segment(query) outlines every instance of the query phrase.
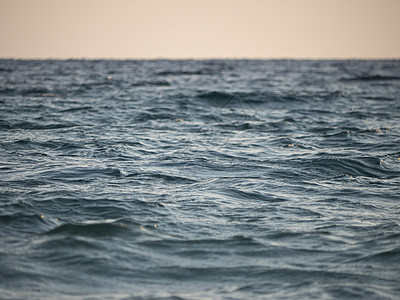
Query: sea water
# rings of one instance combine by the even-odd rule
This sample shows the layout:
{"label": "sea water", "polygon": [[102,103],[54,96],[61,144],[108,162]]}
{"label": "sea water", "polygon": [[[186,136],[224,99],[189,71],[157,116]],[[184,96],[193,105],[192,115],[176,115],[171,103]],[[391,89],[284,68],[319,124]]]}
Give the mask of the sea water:
{"label": "sea water", "polygon": [[227,60],[0,60],[0,299],[358,299],[400,299],[400,60],[383,61]]}

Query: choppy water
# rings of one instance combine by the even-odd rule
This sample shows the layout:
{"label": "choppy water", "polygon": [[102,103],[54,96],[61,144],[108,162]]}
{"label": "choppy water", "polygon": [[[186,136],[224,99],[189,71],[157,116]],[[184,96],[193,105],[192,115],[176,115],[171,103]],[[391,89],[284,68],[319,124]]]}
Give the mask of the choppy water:
{"label": "choppy water", "polygon": [[366,299],[400,299],[400,61],[261,61],[249,60],[175,61],[34,61],[0,60],[0,299],[274,299]]}

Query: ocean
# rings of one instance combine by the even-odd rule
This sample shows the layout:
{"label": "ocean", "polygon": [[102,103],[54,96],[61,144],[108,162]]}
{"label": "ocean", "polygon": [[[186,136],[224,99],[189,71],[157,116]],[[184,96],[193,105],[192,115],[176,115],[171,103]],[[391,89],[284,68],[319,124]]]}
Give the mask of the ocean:
{"label": "ocean", "polygon": [[0,61],[0,299],[400,299],[400,60],[8,60]]}

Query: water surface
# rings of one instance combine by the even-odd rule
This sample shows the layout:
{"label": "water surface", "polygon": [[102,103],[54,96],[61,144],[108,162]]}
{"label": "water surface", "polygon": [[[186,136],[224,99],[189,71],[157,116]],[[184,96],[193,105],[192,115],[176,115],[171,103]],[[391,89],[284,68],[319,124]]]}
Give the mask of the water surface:
{"label": "water surface", "polygon": [[398,299],[400,292],[400,61],[188,60],[121,61],[99,60],[37,61],[0,60],[0,299],[289,299]]}

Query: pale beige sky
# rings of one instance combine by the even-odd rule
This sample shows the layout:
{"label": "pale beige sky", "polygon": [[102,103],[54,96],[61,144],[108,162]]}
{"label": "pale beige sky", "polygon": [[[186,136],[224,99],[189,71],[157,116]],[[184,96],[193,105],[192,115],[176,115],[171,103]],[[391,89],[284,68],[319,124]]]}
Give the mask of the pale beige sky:
{"label": "pale beige sky", "polygon": [[400,0],[67,0],[0,0],[0,57],[29,58],[230,58],[400,58]]}

